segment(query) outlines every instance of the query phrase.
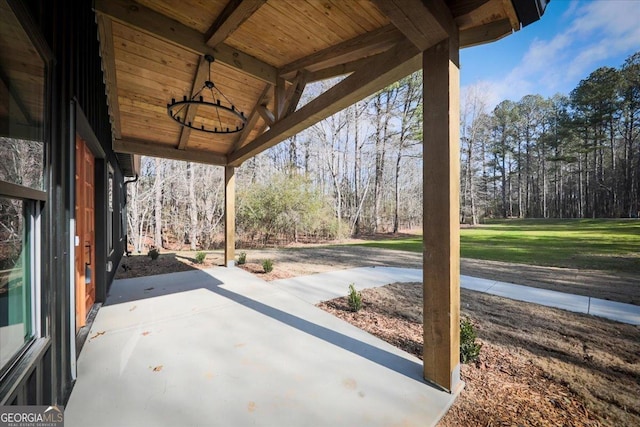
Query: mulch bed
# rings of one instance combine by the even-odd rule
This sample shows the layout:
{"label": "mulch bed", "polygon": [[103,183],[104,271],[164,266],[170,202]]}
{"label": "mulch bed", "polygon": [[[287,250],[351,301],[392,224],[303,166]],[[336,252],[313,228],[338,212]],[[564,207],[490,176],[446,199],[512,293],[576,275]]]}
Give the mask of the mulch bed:
{"label": "mulch bed", "polygon": [[[570,386],[569,382],[559,378],[558,372],[544,369],[545,364],[555,363],[548,355],[538,354],[521,342],[511,345],[507,343],[479,339],[483,345],[479,361],[462,366],[461,375],[467,385],[439,426],[571,426],[636,425],[640,418],[633,414],[633,409],[627,413],[622,412],[615,402],[592,404]],[[318,304],[322,309],[422,359],[423,334],[422,321],[422,285],[418,283],[400,283],[363,291],[363,309],[356,313],[349,310],[346,296]],[[483,304],[488,296],[466,291],[463,297],[468,309],[463,309],[463,315],[467,315],[474,324],[481,323],[483,328],[477,334],[491,336],[491,315]],[[527,324],[536,325],[535,305],[518,304],[531,312],[519,313],[519,319],[513,318],[512,325],[514,329],[527,328]],[[483,310],[476,308],[475,296],[482,299]],[[495,312],[500,310],[500,300],[493,302]],[[553,317],[542,311],[541,316]],[[633,392],[625,397],[633,399]],[[635,389],[640,392],[640,382]],[[598,318],[593,322],[605,322]],[[601,412],[596,414],[593,408]]]}

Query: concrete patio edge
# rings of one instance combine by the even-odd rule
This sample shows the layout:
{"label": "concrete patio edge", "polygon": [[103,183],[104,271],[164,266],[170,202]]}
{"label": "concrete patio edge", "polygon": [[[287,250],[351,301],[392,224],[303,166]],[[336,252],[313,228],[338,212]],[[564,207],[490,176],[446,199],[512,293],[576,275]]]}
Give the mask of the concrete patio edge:
{"label": "concrete patio edge", "polygon": [[[527,286],[461,275],[461,288],[531,303],[604,318],[633,325],[640,325],[640,306]],[[390,267],[363,267],[277,280],[270,283],[310,303],[314,304],[346,295],[349,284],[353,283],[358,290],[385,285],[396,282],[422,282],[422,269]]]}

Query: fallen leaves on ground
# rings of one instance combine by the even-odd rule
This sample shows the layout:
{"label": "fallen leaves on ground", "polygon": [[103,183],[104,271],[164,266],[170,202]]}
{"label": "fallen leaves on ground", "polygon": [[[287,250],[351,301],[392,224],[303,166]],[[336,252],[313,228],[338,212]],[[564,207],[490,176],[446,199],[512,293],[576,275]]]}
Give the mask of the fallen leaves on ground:
{"label": "fallen leaves on ground", "polygon": [[[478,362],[462,366],[461,375],[467,386],[439,425],[443,427],[456,426],[500,426],[507,425],[530,426],[552,425],[563,426],[625,426],[640,425],[640,336],[640,328],[593,317],[463,290],[461,298],[463,314],[471,319],[483,345]],[[422,305],[422,283],[396,283],[386,286],[362,291],[363,309],[356,313],[349,310],[346,296],[318,304],[320,308],[420,358],[423,350]]]}
{"label": "fallen leaves on ground", "polygon": [[92,340],[100,336],[105,334],[107,332],[103,331],[100,331],[98,332],[90,338]]}

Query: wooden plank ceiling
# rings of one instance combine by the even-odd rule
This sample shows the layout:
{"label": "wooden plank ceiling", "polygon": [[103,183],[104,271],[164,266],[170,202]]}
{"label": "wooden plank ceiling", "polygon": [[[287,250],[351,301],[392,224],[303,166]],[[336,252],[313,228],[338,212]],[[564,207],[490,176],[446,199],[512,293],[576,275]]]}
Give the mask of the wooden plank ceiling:
{"label": "wooden plank ceiling", "polygon": [[[292,135],[421,68],[420,52],[453,34],[459,34],[461,47],[489,42],[509,34],[521,26],[510,0],[263,0],[95,0],[103,65],[114,137],[113,146],[117,152],[147,155],[214,164],[235,166]],[[210,71],[215,84],[248,119],[244,131],[228,134],[212,134],[186,128],[172,120],[167,113],[167,103],[189,97],[203,85]],[[347,76],[337,85],[298,110],[297,105],[305,85],[311,82],[343,75]],[[188,119],[215,113],[190,107]],[[215,60],[211,66],[202,58],[204,54],[214,55]]]}
{"label": "wooden plank ceiling", "polygon": [[45,99],[44,87],[45,79],[45,65],[39,54],[34,47],[29,37],[20,24],[9,6],[5,1],[0,1],[0,136],[8,136],[29,139],[42,139],[41,131]]}

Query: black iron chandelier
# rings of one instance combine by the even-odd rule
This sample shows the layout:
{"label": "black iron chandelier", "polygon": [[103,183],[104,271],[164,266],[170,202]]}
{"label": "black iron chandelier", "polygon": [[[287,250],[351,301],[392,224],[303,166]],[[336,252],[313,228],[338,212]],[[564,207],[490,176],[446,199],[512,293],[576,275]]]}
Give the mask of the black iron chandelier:
{"label": "black iron chandelier", "polygon": [[208,54],[203,57],[208,63],[208,78],[200,89],[190,98],[184,96],[182,101],[176,101],[174,97],[167,106],[167,111],[170,117],[181,125],[196,130],[216,134],[230,134],[242,131],[246,124],[247,120],[243,112],[239,111],[213,82],[211,78],[211,65],[214,61],[214,57]]}

